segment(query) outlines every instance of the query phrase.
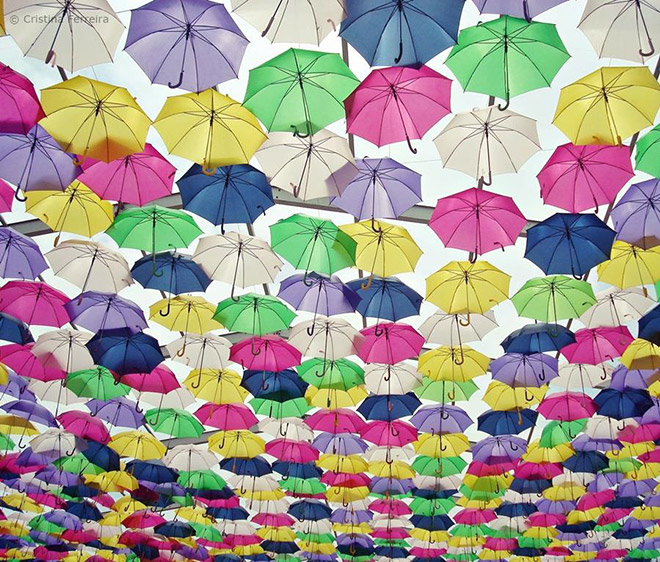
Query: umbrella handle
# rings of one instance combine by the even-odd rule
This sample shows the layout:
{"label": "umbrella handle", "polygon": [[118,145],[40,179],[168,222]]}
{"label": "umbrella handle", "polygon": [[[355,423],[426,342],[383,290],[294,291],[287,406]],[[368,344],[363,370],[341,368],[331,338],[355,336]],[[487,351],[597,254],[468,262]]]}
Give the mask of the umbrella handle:
{"label": "umbrella handle", "polygon": [[74,165],[79,166],[81,166],[85,160],[86,159],[86,155],[75,155],[72,160]]}
{"label": "umbrella handle", "polygon": [[[479,179],[478,183],[482,186],[491,186],[492,184],[492,172],[489,168],[488,175],[488,180],[485,179],[485,176],[483,176]],[[479,184],[478,187],[479,189]]]}
{"label": "umbrella handle", "polygon": [[531,395],[528,394],[528,389],[529,388],[525,387],[524,392],[524,396],[526,401],[530,402],[534,399],[534,395],[533,394]]}
{"label": "umbrella handle", "polygon": [[74,449],[70,451],[66,451],[65,454],[67,457],[71,457],[74,456],[75,452],[75,449]]}
{"label": "umbrella handle", "polygon": [[394,60],[395,64],[398,64],[400,61],[402,57],[403,53],[403,43],[401,40],[399,43],[399,51],[397,56]]}
{"label": "umbrella handle", "polygon": [[397,437],[400,435],[400,432],[393,424],[390,429],[392,436]]}
{"label": "umbrella handle", "polygon": [[441,419],[445,420],[449,419],[450,415],[448,412],[447,413],[444,407],[443,407],[440,413],[440,415]]}
{"label": "umbrella handle", "polygon": [[418,154],[418,150],[412,146],[411,140],[410,139],[408,135],[406,135],[406,139],[409,150],[414,154]]}
{"label": "umbrella handle", "polygon": [[365,285],[364,281],[360,286],[363,290],[366,290],[370,288],[373,282],[373,274],[371,274],[368,279],[367,283]]}
{"label": "umbrella handle", "polygon": [[604,365],[602,367],[602,374],[600,375],[600,379],[603,381],[607,380],[608,376],[607,372]]}
{"label": "umbrella handle", "polygon": [[618,425],[617,423],[617,430],[619,431],[623,431],[626,427],[625,421],[623,424],[619,423]]}
{"label": "umbrella handle", "polygon": [[17,187],[14,193],[14,197],[17,201],[22,202],[28,201],[26,200],[28,199],[19,193],[23,190],[19,187]]}
{"label": "umbrella handle", "polygon": [[140,409],[138,402],[136,402],[135,407],[135,411],[138,413],[143,413],[144,411],[141,407]]}
{"label": "umbrella handle", "polygon": [[640,56],[644,57],[648,57],[652,56],[655,52],[655,48],[652,42],[650,36],[646,39],[648,40],[648,44],[650,48],[650,51],[646,52],[641,49],[638,50]]}
{"label": "umbrella handle", "polygon": [[514,452],[515,452],[519,450],[519,447],[513,443],[510,443],[510,449]]}
{"label": "umbrella handle", "polygon": [[171,301],[172,300],[168,299],[167,306],[164,313],[162,309],[160,310],[159,311],[159,315],[162,317],[166,317],[170,314],[171,308]]}
{"label": "umbrella handle", "polygon": [[247,489],[242,486],[241,487],[239,490],[239,495],[243,495],[246,494],[247,490]]}
{"label": "umbrella handle", "polygon": [[455,389],[451,392],[449,392],[447,393],[447,397],[450,401],[454,401],[456,396]]}
{"label": "umbrella handle", "polygon": [[376,324],[374,332],[374,334],[376,337],[380,337],[385,331],[382,329],[381,324]]}
{"label": "umbrella handle", "polygon": [[177,83],[173,84],[172,82],[168,82],[168,84],[167,84],[169,88],[174,89],[179,88],[183,82],[184,70],[182,69]]}
{"label": "umbrella handle", "polygon": [[445,451],[447,450],[447,446],[442,443],[442,441],[440,441],[440,450],[444,452]]}
{"label": "umbrella handle", "polygon": [[499,104],[497,106],[500,111],[504,111],[507,110],[510,104],[510,96],[508,91],[506,94],[505,105]]}
{"label": "umbrella handle", "polygon": [[303,279],[303,284],[307,287],[312,287],[314,282],[308,283],[308,280],[309,270],[306,270]]}
{"label": "umbrella handle", "polygon": [[312,325],[308,327],[307,327],[306,331],[308,335],[308,336],[312,337],[314,333],[315,329],[315,326],[313,322]]}
{"label": "umbrella handle", "polygon": [[251,343],[251,352],[253,356],[257,356],[261,354],[262,351],[260,347],[255,349],[254,344],[254,340],[252,340]]}
{"label": "umbrella handle", "polygon": [[195,383],[191,383],[190,387],[193,389],[197,389],[200,388],[201,384],[201,371],[200,369],[200,374],[197,379],[197,382]]}
{"label": "umbrella handle", "polygon": [[294,130],[293,134],[295,138],[296,137],[303,139],[309,138],[311,135],[311,133],[307,133],[301,134],[298,129],[296,125],[291,125],[290,127]]}
{"label": "umbrella handle", "polygon": [[459,347],[459,354],[454,354],[452,350],[453,360],[454,364],[458,366],[464,364],[465,360],[464,354],[463,350],[461,345],[461,347]]}
{"label": "umbrella handle", "polygon": [[465,323],[460,317],[458,320],[460,325],[464,327],[470,326],[471,321],[470,318],[470,312],[468,312],[466,316]]}
{"label": "umbrella handle", "polygon": [[217,167],[213,167],[207,168],[206,166],[202,166],[201,170],[203,174],[207,176],[211,176],[215,175],[217,171]]}

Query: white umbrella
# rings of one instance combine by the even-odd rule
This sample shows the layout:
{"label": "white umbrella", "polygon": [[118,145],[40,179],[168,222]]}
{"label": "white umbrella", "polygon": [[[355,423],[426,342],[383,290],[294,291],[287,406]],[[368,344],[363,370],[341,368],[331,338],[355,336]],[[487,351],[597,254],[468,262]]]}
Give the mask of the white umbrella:
{"label": "white umbrella", "polygon": [[541,149],[535,120],[507,110],[502,111],[493,106],[486,108],[457,114],[434,140],[441,157],[444,167],[460,171],[477,179],[482,178],[485,185],[490,185],[493,175],[517,172],[528,159]]}
{"label": "white umbrella", "polygon": [[412,479],[416,487],[421,489],[441,491],[446,490],[455,490],[459,489],[462,483],[461,475],[456,475],[444,477],[438,477],[421,475],[417,475]]}
{"label": "white umbrella", "polygon": [[78,443],[75,436],[63,429],[57,428],[48,428],[39,435],[33,438],[30,442],[30,446],[33,452],[38,453],[46,453],[57,452],[59,457],[66,456],[70,456],[74,454],[78,451]]}
{"label": "white umbrella", "polygon": [[293,525],[294,529],[303,533],[310,533],[319,534],[334,533],[332,523],[329,519],[322,519],[316,521],[312,520],[296,521]]}
{"label": "white umbrella", "polygon": [[45,254],[54,274],[76,285],[83,292],[87,289],[103,292],[116,293],[133,283],[129,265],[121,254],[95,242],[80,240],[70,240],[61,242],[53,249]]}
{"label": "white umbrella", "polygon": [[192,258],[212,279],[232,284],[232,297],[234,287],[244,288],[249,286],[273,282],[281,270],[283,265],[282,261],[272,250],[269,244],[262,239],[233,232],[223,235],[216,235],[200,238]]}
{"label": "white umbrella", "polygon": [[231,343],[225,338],[209,333],[199,335],[188,333],[186,335],[168,344],[166,348],[172,360],[183,364],[197,370],[204,369],[216,369],[223,370],[228,366]]}
{"label": "white umbrella", "polygon": [[279,419],[267,418],[258,423],[257,428],[261,431],[272,436],[296,442],[307,441],[311,441],[314,437],[313,431],[305,424],[303,420],[296,418],[285,418]]}
{"label": "white umbrella", "polygon": [[561,366],[559,370],[559,376],[550,382],[550,386],[554,386],[559,387],[565,390],[593,388],[603,385],[610,380],[613,369],[605,364],[593,365],[574,363],[570,363]]}
{"label": "white umbrella", "polygon": [[655,47],[652,39],[660,36],[660,0],[588,0],[578,27],[585,34],[597,53],[599,58],[614,58],[637,62],[643,62],[655,53]]}
{"label": "white umbrella", "polygon": [[94,361],[86,346],[92,335],[75,330],[67,329],[61,329],[44,333],[40,336],[30,350],[45,367],[59,369],[69,373],[85,369],[90,369],[94,367]]}
{"label": "white umbrella", "polygon": [[337,196],[358,173],[348,142],[345,138],[324,129],[305,138],[287,133],[278,132],[272,133],[255,155],[273,186],[281,188],[304,200]]}
{"label": "white umbrella", "polygon": [[635,427],[639,424],[630,419],[626,420],[614,420],[608,417],[599,415],[594,415],[592,418],[588,419],[583,429],[584,434],[594,439],[616,439],[619,431],[629,426]]}
{"label": "white umbrella", "polygon": [[139,395],[139,399],[158,408],[175,408],[184,410],[188,407],[196,403],[194,398],[190,391],[187,388],[181,387],[170,391],[166,394],[151,392],[141,392]]}
{"label": "white umbrella", "polygon": [[468,343],[481,340],[492,330],[498,326],[493,311],[490,310],[482,314],[469,314],[469,320],[467,314],[450,314],[440,311],[436,312],[425,320],[418,329],[428,342],[443,345],[456,346],[461,343]]}
{"label": "white umbrella", "polygon": [[416,453],[411,445],[403,447],[372,446],[367,449],[364,454],[365,459],[371,462],[407,461],[415,457]]}
{"label": "white umbrella", "polygon": [[209,451],[206,443],[202,444],[194,444],[178,445],[171,448],[163,458],[163,462],[168,466],[175,469],[184,471],[199,470],[210,470],[219,463],[219,459],[213,452]]}
{"label": "white umbrella", "polygon": [[286,513],[289,509],[289,505],[287,501],[283,499],[278,500],[253,500],[245,501],[243,507],[253,510],[259,513],[276,514]]}
{"label": "white umbrella", "polygon": [[413,390],[422,384],[423,378],[413,365],[402,362],[393,365],[383,364],[370,364],[365,367],[365,383],[367,388],[371,393],[380,395],[385,394],[404,394]]}
{"label": "white umbrella", "polygon": [[88,399],[84,397],[80,397],[67,388],[62,386],[62,380],[42,381],[31,379],[29,383],[28,388],[33,391],[40,401],[46,401],[58,403],[62,407],[66,407],[77,404],[85,403]]}
{"label": "white umbrella", "polygon": [[231,486],[232,488],[242,490],[242,494],[248,491],[272,491],[280,488],[279,483],[272,474],[267,474],[262,476],[238,475],[230,477],[227,481]]}
{"label": "white umbrella", "polygon": [[284,2],[280,0],[232,0],[231,5],[234,13],[240,16],[257,29],[273,43],[306,43],[318,45],[329,33],[337,28],[345,16],[344,4],[343,0],[288,0]]}
{"label": "white umbrella", "polygon": [[615,289],[596,294],[597,300],[589,309],[584,312],[580,318],[587,328],[606,327],[617,327],[637,320],[656,304],[653,300],[644,295],[642,290],[634,288],[625,290]]}
{"label": "white umbrella", "polygon": [[304,355],[310,357],[317,357],[332,360],[343,358],[357,353],[357,344],[361,336],[357,330],[347,321],[342,319],[317,316],[314,320],[297,323],[292,329],[289,336],[288,343],[294,346]]}
{"label": "white umbrella", "polygon": [[4,0],[4,11],[6,30],[12,37],[25,55],[56,64],[71,72],[95,65],[112,61],[125,27],[107,0],[60,0],[54,1],[32,0]]}

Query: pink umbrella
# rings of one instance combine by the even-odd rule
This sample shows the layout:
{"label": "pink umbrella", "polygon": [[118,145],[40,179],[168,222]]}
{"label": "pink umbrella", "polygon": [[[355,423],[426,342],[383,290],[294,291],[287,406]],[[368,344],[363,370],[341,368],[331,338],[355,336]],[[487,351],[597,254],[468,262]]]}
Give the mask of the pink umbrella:
{"label": "pink umbrella", "polygon": [[617,194],[634,174],[632,168],[629,146],[597,146],[593,145],[577,146],[569,143],[558,147],[537,176],[541,189],[541,195],[545,203],[550,204],[573,213],[577,213],[604,204],[611,204],[615,199]]}
{"label": "pink umbrella", "polygon": [[536,479],[551,479],[563,473],[564,469],[562,463],[540,463],[522,462],[514,469],[514,477],[529,480]]}
{"label": "pink umbrella", "polygon": [[629,443],[638,443],[642,442],[655,441],[660,438],[660,424],[645,424],[636,427],[632,426],[626,426],[623,430],[618,432],[617,438],[622,442]]}
{"label": "pink umbrella", "polygon": [[575,342],[564,347],[559,351],[572,363],[578,363],[595,365],[621,356],[627,347],[634,339],[626,327],[619,326],[617,327],[601,327],[590,329],[582,329],[575,332]]}
{"label": "pink umbrella", "polygon": [[304,419],[305,424],[313,430],[332,433],[334,434],[341,433],[359,433],[365,425],[364,420],[354,411],[344,408],[339,408],[332,410],[320,410]]}
{"label": "pink umbrella", "polygon": [[14,189],[7,183],[3,180],[0,179],[0,213],[9,212],[12,210],[12,206],[14,201]]}
{"label": "pink umbrella", "polygon": [[230,360],[241,364],[244,369],[267,371],[281,371],[299,365],[302,358],[301,352],[278,336],[272,335],[248,338],[232,345],[230,353]]}
{"label": "pink umbrella", "polygon": [[250,520],[254,523],[259,525],[275,527],[292,526],[296,520],[285,513],[272,514],[264,513],[258,513]]}
{"label": "pink umbrella", "polygon": [[378,446],[401,447],[417,440],[418,434],[415,427],[405,422],[396,420],[391,422],[383,421],[377,421],[369,422],[364,426],[360,432],[362,438]]}
{"label": "pink umbrella", "polygon": [[404,360],[413,358],[418,356],[425,342],[424,337],[409,325],[401,323],[382,323],[363,329],[360,333],[364,336],[358,345],[358,355],[364,362],[388,364],[394,364]]}
{"label": "pink umbrella", "polygon": [[398,528],[392,527],[388,528],[382,527],[384,528],[377,528],[370,532],[371,536],[378,539],[384,539],[395,540],[406,539],[410,536],[408,531],[403,528]]}
{"label": "pink umbrella", "polygon": [[317,461],[319,457],[319,451],[306,442],[298,442],[280,438],[267,442],[265,448],[265,452],[281,461],[287,462],[306,463],[311,463]]}
{"label": "pink umbrella", "polygon": [[478,255],[515,244],[517,238],[527,221],[520,211],[512,198],[475,188],[471,188],[462,192],[439,199],[429,224],[446,247],[465,250]]}
{"label": "pink umbrella", "polygon": [[193,413],[203,424],[225,431],[230,430],[249,429],[258,423],[258,420],[249,407],[243,404],[228,404],[220,405],[212,403],[206,403]]}
{"label": "pink umbrella", "polygon": [[529,522],[530,526],[543,527],[552,527],[556,525],[565,524],[566,522],[566,516],[562,514],[551,514],[540,512],[536,512],[529,515]]}
{"label": "pink umbrella", "polygon": [[486,524],[498,518],[493,510],[488,509],[468,508],[460,511],[453,516],[455,523],[469,525],[475,525]]}
{"label": "pink umbrella", "polygon": [[597,520],[597,525],[608,525],[616,522],[629,515],[633,510],[633,508],[608,508]]}
{"label": "pink umbrella", "polygon": [[351,95],[345,101],[348,132],[356,135],[380,146],[406,140],[412,153],[418,152],[411,145],[411,139],[421,139],[429,129],[450,112],[450,100],[451,80],[426,66],[420,68],[404,67],[393,67],[373,70]]}
{"label": "pink umbrella", "polygon": [[135,153],[125,157],[108,163],[94,160],[86,160],[83,165],[83,173],[77,178],[103,199],[116,201],[141,206],[154,200],[171,194],[176,168],[166,160],[151,144],[146,144],[143,152]]}
{"label": "pink umbrella", "polygon": [[150,373],[133,373],[122,375],[119,382],[123,383],[140,392],[151,392],[164,394],[181,387],[174,373],[166,365],[162,364],[153,369]]}
{"label": "pink umbrella", "polygon": [[366,474],[362,473],[358,474],[344,473],[338,473],[331,471],[327,471],[321,476],[320,481],[325,484],[332,486],[351,488],[369,486],[372,479]]}
{"label": "pink umbrella", "polygon": [[80,438],[93,440],[105,444],[112,439],[105,425],[98,419],[93,417],[89,414],[78,411],[67,411],[56,417],[63,428]]}
{"label": "pink umbrella", "polygon": [[507,539],[505,538],[487,537],[484,544],[484,548],[498,551],[513,550],[518,547],[518,543],[517,539],[513,538]]}
{"label": "pink umbrella", "polygon": [[25,345],[13,344],[7,345],[0,347],[0,362],[9,367],[20,376],[31,378],[44,382],[63,379],[66,377],[66,372],[57,368],[44,366],[31,351],[33,342]]}
{"label": "pink umbrella", "polygon": [[596,407],[591,398],[585,394],[576,392],[561,392],[545,397],[539,405],[537,409],[540,414],[549,420],[555,420],[563,422],[589,418],[595,413]]}
{"label": "pink umbrella", "polygon": [[447,548],[432,548],[412,547],[409,552],[411,556],[425,558],[432,558],[439,557],[447,553]]}
{"label": "pink umbrella", "polygon": [[379,499],[374,501],[369,504],[369,509],[378,513],[391,515],[389,517],[397,517],[411,514],[412,512],[411,508],[404,502],[400,500],[389,498],[391,499]]}
{"label": "pink umbrella", "polygon": [[29,324],[60,327],[69,322],[69,316],[64,306],[70,300],[66,295],[42,282],[36,281],[10,281],[0,288],[0,311],[4,312]]}
{"label": "pink umbrella", "polygon": [[31,82],[24,76],[16,72],[0,62],[0,132],[5,133],[26,134],[41,119],[45,116],[40,104],[39,99]]}
{"label": "pink umbrella", "polygon": [[139,529],[152,528],[156,526],[168,522],[165,518],[158,514],[157,514],[150,510],[140,510],[129,515],[121,521],[123,525],[129,528]]}
{"label": "pink umbrella", "polygon": [[577,502],[576,509],[584,511],[604,506],[607,503],[614,500],[616,496],[614,489],[605,489],[597,492],[589,492],[582,495]]}

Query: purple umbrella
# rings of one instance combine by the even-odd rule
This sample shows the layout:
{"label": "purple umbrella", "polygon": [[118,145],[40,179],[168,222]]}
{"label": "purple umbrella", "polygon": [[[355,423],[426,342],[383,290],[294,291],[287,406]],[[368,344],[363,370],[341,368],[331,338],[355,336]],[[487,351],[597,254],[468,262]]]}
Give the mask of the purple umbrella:
{"label": "purple umbrella", "polygon": [[[579,543],[579,542],[571,546],[571,550],[582,552],[594,552],[599,550],[603,547],[603,543],[599,542]],[[557,540],[562,540],[561,538]]]}
{"label": "purple umbrella", "polygon": [[44,271],[48,269],[48,265],[43,256],[39,247],[35,241],[29,237],[18,232],[12,228],[6,227],[0,227],[0,277],[7,278],[29,279],[34,280]]}
{"label": "purple umbrella", "polygon": [[79,484],[83,481],[82,480],[79,475],[57,469],[53,466],[48,466],[35,473],[34,478],[51,485],[62,486],[71,486]]}
{"label": "purple umbrella", "polygon": [[654,479],[635,480],[624,479],[621,482],[618,488],[618,494],[623,497],[632,497],[650,493],[659,483]]}
{"label": "purple umbrella", "polygon": [[143,311],[138,305],[113,293],[107,293],[87,291],[63,305],[72,322],[93,332],[97,332],[101,330],[128,328],[131,332],[136,333],[148,327]]}
{"label": "purple umbrella", "polygon": [[576,505],[576,501],[566,500],[554,501],[543,498],[534,503],[540,512],[551,514],[565,514],[574,509]]}
{"label": "purple umbrella", "polygon": [[17,466],[24,467],[46,466],[50,464],[60,456],[55,452],[50,454],[42,453],[36,453],[29,447],[21,452],[16,458],[15,462]]}
{"label": "purple umbrella", "polygon": [[19,191],[44,190],[64,191],[80,173],[80,168],[74,164],[73,157],[62,150],[59,144],[40,126],[36,125],[26,135],[12,134],[0,134],[0,177],[17,186],[16,199],[25,200],[19,196]]}
{"label": "purple umbrella", "polygon": [[612,372],[610,384],[610,387],[620,391],[623,391],[627,389],[635,389],[639,390],[648,388],[649,384],[653,382],[653,378],[657,373],[653,370],[629,370],[624,365],[620,365]]}
{"label": "purple umbrella", "polygon": [[332,205],[344,210],[360,220],[379,218],[397,218],[412,206],[421,201],[421,175],[401,164],[389,158],[377,159],[367,159],[356,160],[358,174],[346,187],[340,196],[332,199]]}
{"label": "purple umbrella", "polygon": [[189,91],[198,92],[237,77],[239,69],[248,41],[222,4],[204,0],[155,0],[133,10],[125,49],[154,83],[167,85],[171,88],[181,88]]}
{"label": "purple umbrella", "polygon": [[81,520],[75,515],[63,510],[53,510],[42,515],[44,519],[49,522],[69,530],[81,530],[83,526]]}
{"label": "purple umbrella", "polygon": [[412,479],[404,479],[400,480],[392,478],[382,477],[373,477],[369,486],[371,493],[389,496],[403,494],[405,494],[411,491],[415,488]]}
{"label": "purple umbrella", "polygon": [[336,276],[328,276],[314,272],[306,274],[295,274],[282,281],[279,292],[278,297],[285,301],[297,310],[302,310],[326,316],[355,312],[357,306],[360,301],[360,297]]}
{"label": "purple umbrella", "polygon": [[657,523],[656,520],[640,519],[636,519],[633,517],[629,517],[624,523],[621,530],[625,532],[629,531],[640,530],[645,530],[653,526]]}
{"label": "purple umbrella", "polygon": [[656,423],[660,424],[660,400],[652,396],[653,406],[646,411],[643,415],[641,419],[641,424],[651,424]]}
{"label": "purple umbrella", "polygon": [[480,12],[493,14],[508,15],[529,20],[557,5],[561,4],[568,0],[473,0]]}
{"label": "purple umbrella", "polygon": [[612,472],[610,473],[602,473],[596,474],[594,479],[587,486],[587,491],[591,493],[599,492],[610,488],[616,486],[624,479],[624,474],[616,472]]}
{"label": "purple umbrella", "polygon": [[39,423],[51,427],[57,427],[58,425],[52,413],[45,407],[27,400],[16,400],[3,404],[0,408],[9,414],[21,417],[29,421]]}
{"label": "purple umbrella", "polygon": [[337,535],[336,541],[337,545],[346,545],[357,544],[365,548],[369,548],[373,546],[373,540],[367,535],[346,533],[344,534]]}
{"label": "purple umbrella", "polygon": [[646,248],[652,247],[660,243],[660,180],[653,179],[632,185],[614,207],[611,213],[618,239]]}
{"label": "purple umbrella", "polygon": [[0,398],[6,395],[19,399],[20,398],[36,402],[36,396],[28,388],[28,383],[26,379],[9,371],[8,381],[7,384],[0,386]]}
{"label": "purple umbrella", "polygon": [[341,508],[334,510],[330,518],[331,522],[336,523],[354,524],[367,523],[371,521],[373,516],[372,512],[368,510],[349,510]]}
{"label": "purple umbrella", "polygon": [[493,379],[512,387],[541,387],[558,376],[558,361],[555,357],[541,353],[526,354],[518,353],[507,353],[491,362],[490,366]]}
{"label": "purple umbrella", "polygon": [[411,424],[416,427],[419,431],[429,433],[439,434],[454,433],[463,433],[467,428],[473,424],[473,421],[465,411],[459,407],[451,405],[441,404],[443,405],[430,405],[419,408],[413,415],[410,420]]}
{"label": "purple umbrella", "polygon": [[312,446],[321,452],[339,455],[346,455],[361,454],[365,452],[368,446],[364,440],[353,434],[345,433],[334,434],[330,433],[321,433],[312,441]]}
{"label": "purple umbrella", "polygon": [[511,435],[489,436],[472,446],[473,460],[484,463],[491,463],[495,464],[514,461],[521,457],[527,450],[527,441],[523,438]]}
{"label": "purple umbrella", "polygon": [[583,452],[588,451],[594,451],[607,452],[620,450],[622,447],[621,443],[615,439],[606,439],[600,438],[598,439],[592,438],[585,434],[581,434],[572,441],[571,444],[575,450]]}
{"label": "purple umbrella", "polygon": [[89,409],[92,416],[107,422],[116,427],[127,427],[136,429],[144,425],[144,417],[137,408],[135,403],[122,396],[105,401],[96,399],[89,400],[85,405]]}
{"label": "purple umbrella", "polygon": [[644,500],[644,504],[649,507],[660,507],[660,496],[654,493],[649,493],[651,494],[646,494]]}

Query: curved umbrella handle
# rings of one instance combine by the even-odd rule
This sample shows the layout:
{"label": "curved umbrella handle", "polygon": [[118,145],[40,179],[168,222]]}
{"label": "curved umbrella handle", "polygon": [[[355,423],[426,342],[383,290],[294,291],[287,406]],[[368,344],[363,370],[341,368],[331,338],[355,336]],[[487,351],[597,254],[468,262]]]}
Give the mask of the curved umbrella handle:
{"label": "curved umbrella handle", "polygon": [[374,334],[374,336],[378,337],[382,336],[385,332],[386,331],[382,328],[381,324],[377,324],[375,327]]}
{"label": "curved umbrella handle", "polygon": [[70,451],[66,451],[65,454],[67,457],[71,457],[75,455],[75,449],[74,449]]}
{"label": "curved umbrella handle", "polygon": [[309,270],[306,270],[304,275],[303,278],[303,284],[307,287],[311,287],[313,286],[313,282],[308,282],[309,274]]}
{"label": "curved umbrella handle", "polygon": [[418,150],[412,146],[411,140],[407,134],[406,135],[406,141],[409,149],[413,154],[417,154],[418,152]]}
{"label": "curved umbrella handle", "polygon": [[655,48],[652,41],[650,37],[647,37],[648,43],[650,50],[651,51],[646,52],[641,49],[638,50],[640,56],[645,57],[649,57],[655,54]]}
{"label": "curved umbrella handle", "polygon": [[371,274],[368,279],[367,283],[365,285],[364,281],[360,286],[362,289],[366,290],[370,288],[373,282],[373,278],[374,278],[373,274]]}
{"label": "curved umbrella handle", "polygon": [[26,200],[28,199],[19,193],[22,191],[24,191],[19,187],[17,187],[14,193],[14,197],[17,201],[22,202],[28,201]]}
{"label": "curved umbrella handle", "polygon": [[510,95],[508,91],[506,92],[505,105],[499,104],[497,106],[500,111],[504,111],[508,109],[510,104]]}
{"label": "curved umbrella handle", "polygon": [[261,354],[262,351],[260,347],[255,349],[254,344],[254,340],[252,340],[251,343],[251,352],[253,356],[257,356]]}
{"label": "curved umbrella handle", "polygon": [[182,69],[177,83],[173,84],[172,82],[168,82],[168,87],[172,89],[175,89],[180,87],[183,81],[184,74],[184,70]]}
{"label": "curved umbrella handle", "polygon": [[400,41],[399,44],[399,51],[397,56],[394,60],[395,64],[398,64],[402,58],[403,54],[403,41]]}
{"label": "curved umbrella handle", "polygon": [[217,171],[217,167],[210,167],[202,166],[201,170],[203,174],[207,176],[211,176],[215,175]]}
{"label": "curved umbrella handle", "polygon": [[312,134],[310,132],[304,133],[300,133],[297,126],[293,125],[289,126],[294,130],[293,134],[295,138],[296,137],[303,139],[309,138]]}
{"label": "curved umbrella handle", "polygon": [[470,326],[471,322],[470,316],[470,312],[467,312],[466,318],[464,322],[463,319],[459,318],[458,321],[461,326],[465,327]]}
{"label": "curved umbrella handle", "polygon": [[166,317],[170,314],[171,308],[171,301],[168,297],[167,306],[164,313],[162,309],[160,310],[159,311],[159,315],[162,317]]}

